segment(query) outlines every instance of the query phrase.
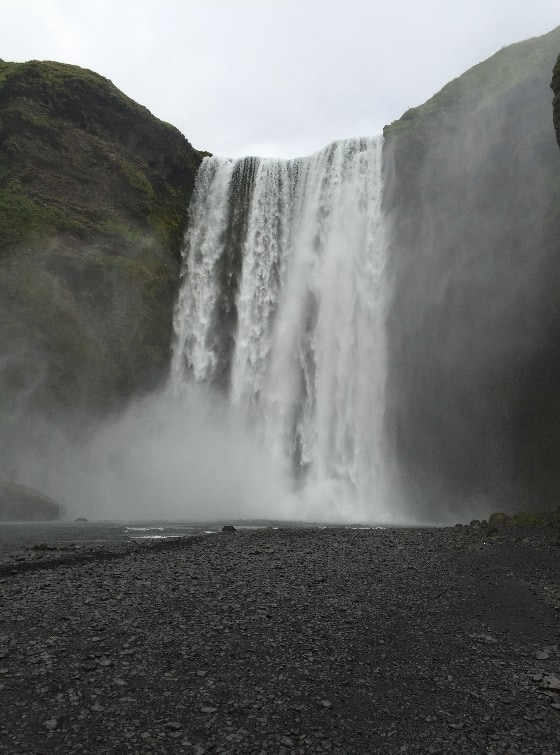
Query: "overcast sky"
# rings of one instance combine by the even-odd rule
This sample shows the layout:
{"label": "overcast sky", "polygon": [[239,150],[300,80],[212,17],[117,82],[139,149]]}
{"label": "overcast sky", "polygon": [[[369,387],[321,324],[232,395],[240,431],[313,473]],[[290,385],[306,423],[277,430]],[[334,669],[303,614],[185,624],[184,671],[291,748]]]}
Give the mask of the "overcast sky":
{"label": "overcast sky", "polygon": [[454,77],[498,51],[502,46],[548,32],[560,24],[560,0],[333,0],[0,0],[0,58],[9,61],[54,60],[76,64],[99,72],[158,117],[178,127],[195,147],[233,158],[250,154],[291,157],[312,153],[337,138],[379,134],[384,125],[400,117],[408,107],[421,104]]}

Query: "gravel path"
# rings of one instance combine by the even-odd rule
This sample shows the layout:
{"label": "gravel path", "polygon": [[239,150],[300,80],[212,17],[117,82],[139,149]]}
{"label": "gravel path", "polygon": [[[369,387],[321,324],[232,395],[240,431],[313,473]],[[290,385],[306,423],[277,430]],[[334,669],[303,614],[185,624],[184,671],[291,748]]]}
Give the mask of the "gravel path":
{"label": "gravel path", "polygon": [[114,753],[438,753],[560,753],[560,550],[554,533],[500,533],[491,539],[482,528],[435,530],[354,530],[336,529],[247,531],[142,545],[25,551],[0,560],[0,753]]}

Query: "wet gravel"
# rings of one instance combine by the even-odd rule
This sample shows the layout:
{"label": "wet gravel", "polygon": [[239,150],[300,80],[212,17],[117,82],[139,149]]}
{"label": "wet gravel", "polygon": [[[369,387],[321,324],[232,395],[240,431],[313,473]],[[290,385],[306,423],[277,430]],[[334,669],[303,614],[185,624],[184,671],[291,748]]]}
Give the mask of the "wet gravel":
{"label": "wet gravel", "polygon": [[244,531],[148,544],[79,545],[21,550],[0,557],[0,753],[68,753],[394,753],[560,753],[560,551],[558,535],[551,531],[489,533],[481,528],[466,527],[454,529],[353,530],[333,529]]}

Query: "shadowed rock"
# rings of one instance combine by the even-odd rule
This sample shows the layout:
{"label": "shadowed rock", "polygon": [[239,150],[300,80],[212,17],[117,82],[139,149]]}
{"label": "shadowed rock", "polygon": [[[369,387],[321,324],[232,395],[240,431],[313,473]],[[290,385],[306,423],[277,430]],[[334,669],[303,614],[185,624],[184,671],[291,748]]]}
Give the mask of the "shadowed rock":
{"label": "shadowed rock", "polygon": [[59,519],[63,512],[62,506],[52,499],[33,488],[29,486],[13,483],[0,483],[0,521],[49,521]]}
{"label": "shadowed rock", "polygon": [[554,94],[553,103],[553,121],[556,132],[557,142],[560,146],[560,56],[559,54],[554,70],[551,85]]}

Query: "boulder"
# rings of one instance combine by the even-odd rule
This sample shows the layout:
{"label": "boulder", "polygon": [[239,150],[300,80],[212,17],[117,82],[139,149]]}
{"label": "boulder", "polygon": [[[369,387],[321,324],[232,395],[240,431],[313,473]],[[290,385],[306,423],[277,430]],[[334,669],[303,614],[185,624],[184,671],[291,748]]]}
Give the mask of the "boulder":
{"label": "boulder", "polygon": [[32,487],[14,483],[0,483],[0,521],[23,521],[27,522],[34,521],[49,521],[59,519],[63,513],[63,507],[57,502]]}

